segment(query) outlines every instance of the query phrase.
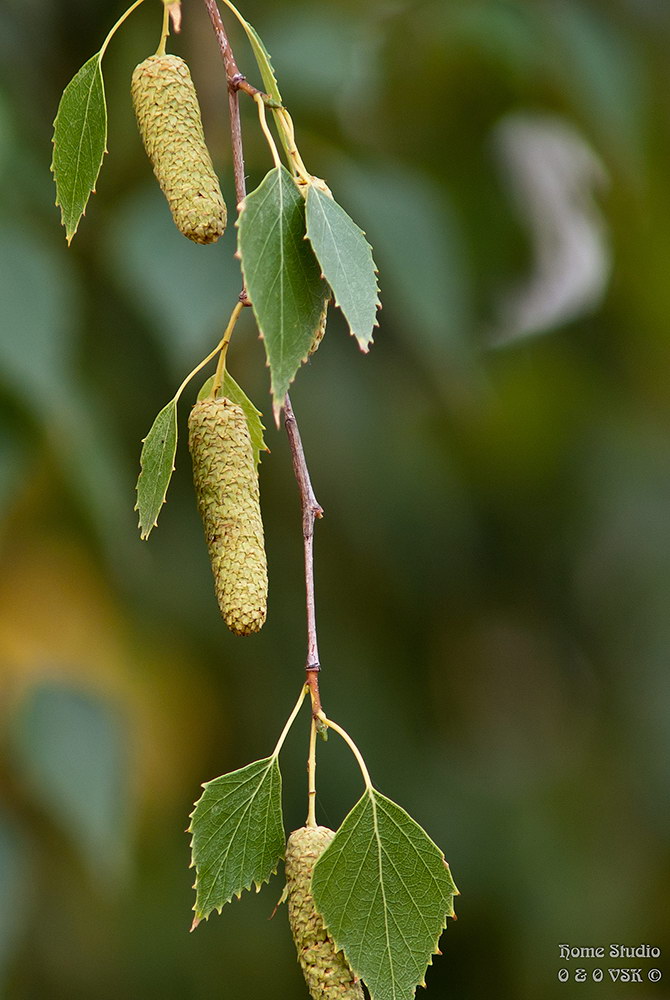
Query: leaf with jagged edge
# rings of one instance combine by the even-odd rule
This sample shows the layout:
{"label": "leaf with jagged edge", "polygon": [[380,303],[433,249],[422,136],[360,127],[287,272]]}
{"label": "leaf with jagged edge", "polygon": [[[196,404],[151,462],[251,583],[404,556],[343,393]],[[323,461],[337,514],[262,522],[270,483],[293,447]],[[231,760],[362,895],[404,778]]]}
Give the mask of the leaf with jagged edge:
{"label": "leaf with jagged edge", "polygon": [[368,788],[343,822],[332,842],[316,863],[312,879],[312,891],[316,907],[328,928],[337,948],[342,949],[352,969],[365,983],[373,1000],[412,1000],[417,985],[423,985],[426,970],[438,948],[439,938],[449,916],[454,917],[453,898],[458,892],[442,853],[425,832],[402,808],[372,788]]}
{"label": "leaf with jagged edge", "polygon": [[264,343],[271,376],[274,415],[277,420],[288,389],[300,366],[306,359],[322,321],[324,305],[330,293],[310,244],[305,238],[305,201],[287,169],[281,166],[272,169],[257,188],[244,199],[238,220],[238,248],[245,284]]}
{"label": "leaf with jagged edge", "polygon": [[[224,374],[223,383],[217,395],[225,397],[241,407],[246,418],[256,465],[260,463],[260,452],[270,452],[264,440],[265,428],[261,420],[262,414],[226,370]],[[203,385],[199,391],[197,399],[202,400],[210,395],[215,376],[213,374]]]}
{"label": "leaf with jagged edge", "polygon": [[164,503],[174,467],[177,442],[177,399],[172,399],[157,415],[148,434],[144,439],[140,459],[141,471],[136,485],[137,501],[135,508],[139,513],[140,537],[145,541],[157,523],[157,519]]}
{"label": "leaf with jagged edge", "polygon": [[275,872],[285,850],[285,839],[281,803],[281,775],[277,756],[273,755],[205,783],[203,795],[195,804],[189,828],[191,834],[192,866],[196,871],[195,889],[196,893],[194,927],[214,910],[220,913],[223,906],[235,896],[239,898],[244,890],[255,884],[257,891]]}
{"label": "leaf with jagged edge", "polygon": [[316,184],[310,184],[306,200],[306,230],[325,279],[332,289],[336,304],[345,316],[351,333],[357,340],[362,351],[367,352],[373,336],[374,327],[378,325],[376,317],[380,304],[378,296],[377,269],[372,256],[372,249],[365,238],[365,234],[338,203]]}
{"label": "leaf with jagged edge", "polygon": [[101,64],[101,53],[96,53],[80,69],[63,91],[54,123],[52,171],[56,185],[56,205],[61,207],[61,220],[66,230],[68,245],[74,237],[90,196],[94,191],[106,149],[107,133],[107,112]]}
{"label": "leaf with jagged edge", "polygon": [[278,103],[283,103],[269,53],[256,30],[241,14],[230,0],[223,0],[233,12],[246,33],[252,48],[262,78],[266,93]]}

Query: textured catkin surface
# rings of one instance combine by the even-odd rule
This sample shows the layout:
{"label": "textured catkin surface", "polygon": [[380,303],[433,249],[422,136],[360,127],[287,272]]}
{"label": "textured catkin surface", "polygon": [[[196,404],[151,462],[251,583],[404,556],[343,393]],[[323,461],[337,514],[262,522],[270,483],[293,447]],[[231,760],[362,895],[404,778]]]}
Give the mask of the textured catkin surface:
{"label": "textured catkin surface", "polygon": [[226,398],[201,400],[194,405],[189,418],[189,446],[192,456],[197,503],[202,517],[214,576],[216,593],[221,613],[227,625],[237,635],[248,635],[259,631],[265,621],[267,606],[267,570],[259,496],[258,476],[244,411]]}
{"label": "textured catkin surface", "polygon": [[315,907],[311,892],[311,878],[315,863],[336,834],[326,827],[305,827],[293,832],[288,838],[285,863],[289,920],[300,963],[312,1000],[365,1000],[361,985],[356,980],[342,952],[337,951]]}
{"label": "textured catkin surface", "polygon": [[131,85],[131,94],[141,137],[178,229],[191,240],[204,244],[215,242],[224,233],[227,217],[226,207],[205,141],[197,97],[188,67],[181,58],[173,55],[154,55],[143,61],[134,69]]}

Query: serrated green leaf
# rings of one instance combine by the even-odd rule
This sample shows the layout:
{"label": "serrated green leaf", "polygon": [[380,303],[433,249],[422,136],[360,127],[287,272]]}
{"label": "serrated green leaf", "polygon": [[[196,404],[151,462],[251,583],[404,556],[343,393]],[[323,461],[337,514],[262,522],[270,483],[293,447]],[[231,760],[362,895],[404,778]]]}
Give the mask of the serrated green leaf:
{"label": "serrated green leaf", "polygon": [[165,499],[174,466],[177,442],[177,399],[172,399],[157,415],[143,443],[140,459],[141,471],[136,485],[137,497],[136,509],[139,513],[139,525],[141,538],[146,540],[155,525]]}
{"label": "serrated green leaf", "polygon": [[311,883],[315,904],[339,949],[343,950],[352,969],[364,980],[373,1000],[412,1000],[417,985],[422,984],[448,916],[454,916],[453,898],[457,891],[442,853],[425,832],[402,808],[370,787],[345,819],[333,840],[315,866]]}
{"label": "serrated green leaf", "polygon": [[282,99],[272,64],[270,55],[262,40],[253,26],[247,22],[243,20],[243,26],[249,39],[262,78],[266,93],[278,103],[282,104]]}
{"label": "serrated green leaf", "polygon": [[306,201],[306,222],[307,234],[326,280],[332,289],[336,304],[342,311],[362,350],[366,352],[372,340],[377,311],[380,305],[378,295],[377,271],[372,255],[372,250],[366,239],[363,231],[356,225],[343,208],[316,185],[310,185]]}
{"label": "serrated green leaf", "polygon": [[277,757],[273,755],[206,783],[203,794],[195,805],[189,829],[192,834],[192,865],[196,870],[195,926],[202,919],[206,919],[213,910],[220,912],[224,904],[255,884],[257,889],[276,872],[278,863],[284,855],[285,841],[281,804],[281,775]]}
{"label": "serrated green leaf", "polygon": [[298,369],[307,356],[319,326],[330,290],[322,278],[319,265],[309,243],[305,238],[305,202],[288,171],[283,167],[277,167],[269,172],[256,190],[246,197],[242,205],[238,222],[238,246],[245,283],[265,346],[271,377],[274,412],[276,420],[287,391]]}
{"label": "serrated green leaf", "polygon": [[90,195],[94,190],[106,150],[107,130],[107,114],[100,53],[96,53],[82,67],[66,87],[62,95],[54,124],[52,170],[56,185],[56,203],[61,209],[61,220],[66,230],[66,237],[69,244],[76,232]]}
{"label": "serrated green leaf", "polygon": [[[241,407],[245,414],[256,464],[258,466],[261,451],[270,452],[264,440],[264,433],[265,428],[262,422],[262,413],[255,406],[240,387],[226,369],[221,389],[217,395],[226,397]],[[210,395],[214,376],[210,376],[203,385],[198,394],[197,400],[202,400]]]}
{"label": "serrated green leaf", "polygon": [[267,94],[280,104],[282,100],[269,53],[256,30],[241,14],[230,0],[223,0],[233,12],[242,26],[250,42],[263,82]]}

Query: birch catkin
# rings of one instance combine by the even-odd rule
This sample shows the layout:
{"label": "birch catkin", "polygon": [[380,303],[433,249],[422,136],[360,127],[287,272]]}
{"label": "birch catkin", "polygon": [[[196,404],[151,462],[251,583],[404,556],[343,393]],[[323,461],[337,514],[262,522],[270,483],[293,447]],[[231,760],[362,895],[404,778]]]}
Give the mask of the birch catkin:
{"label": "birch catkin", "polygon": [[203,521],[215,582],[215,589],[221,613],[227,625],[237,635],[248,635],[259,631],[265,621],[267,606],[267,570],[256,464],[245,415],[242,408],[225,398],[201,400],[194,405],[189,418],[189,446],[192,457],[197,502]]}
{"label": "birch catkin", "polygon": [[182,58],[172,55],[154,55],[141,62],[132,73],[131,94],[141,137],[178,229],[191,240],[203,244],[215,242],[224,233],[227,216],[226,207],[205,141],[198,100],[188,67]]}
{"label": "birch catkin", "polygon": [[335,835],[328,827],[302,827],[294,832],[288,838],[285,863],[287,898],[289,920],[299,959],[312,1000],[365,1000],[362,988],[348,964],[343,953],[337,950],[315,906],[311,891],[312,872],[318,859]]}

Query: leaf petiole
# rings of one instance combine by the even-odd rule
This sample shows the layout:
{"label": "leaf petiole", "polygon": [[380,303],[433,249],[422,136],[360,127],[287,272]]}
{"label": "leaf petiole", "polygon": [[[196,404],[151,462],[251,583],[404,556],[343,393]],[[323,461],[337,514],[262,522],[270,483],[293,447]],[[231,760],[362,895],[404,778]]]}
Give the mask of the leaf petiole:
{"label": "leaf petiole", "polygon": [[305,683],[302,687],[300,695],[286,723],[271,757],[277,758],[294,721],[298,714],[308,691],[308,687]]}
{"label": "leaf petiole", "polygon": [[270,149],[276,169],[280,169],[282,165],[280,157],[274,140],[268,126],[265,111],[265,103],[263,99],[263,95],[259,94],[254,95],[254,100],[257,105],[260,125]]}
{"label": "leaf petiole", "polygon": [[244,305],[243,301],[239,301],[234,308],[222,339],[219,359],[213,381],[210,396],[215,399],[220,390],[225,376],[225,364],[228,346],[238,319]]}
{"label": "leaf petiole", "polygon": [[99,53],[99,59],[101,60],[112,38],[116,32],[130,15],[144,0],[135,0],[135,1],[116,22],[110,30],[103,43]]}
{"label": "leaf petiole", "polygon": [[313,183],[314,179],[307,169],[303,161],[297,146],[295,138],[295,131],[292,119],[290,114],[286,108],[282,107],[275,111],[275,119],[280,131],[282,135],[282,141],[296,173],[302,183],[309,185]]}
{"label": "leaf petiole", "polygon": [[367,790],[372,792],[373,786],[370,775],[361,753],[353,740],[345,730],[332,720],[328,719],[322,710],[317,717],[325,726],[334,730],[347,743],[357,762],[361,771]]}
{"label": "leaf petiole", "polygon": [[194,376],[210,361],[211,361],[222,348],[224,343],[225,333],[223,337],[216,346],[185,378],[176,392],[172,399],[173,402],[177,402],[185,388]]}
{"label": "leaf petiole", "polygon": [[156,56],[164,56],[166,53],[166,45],[169,34],[170,26],[170,8],[167,0],[164,0],[163,18],[161,34],[159,45],[156,52]]}

